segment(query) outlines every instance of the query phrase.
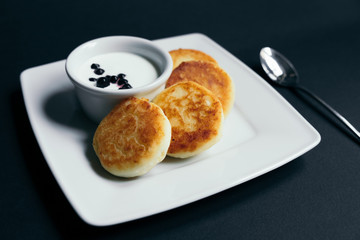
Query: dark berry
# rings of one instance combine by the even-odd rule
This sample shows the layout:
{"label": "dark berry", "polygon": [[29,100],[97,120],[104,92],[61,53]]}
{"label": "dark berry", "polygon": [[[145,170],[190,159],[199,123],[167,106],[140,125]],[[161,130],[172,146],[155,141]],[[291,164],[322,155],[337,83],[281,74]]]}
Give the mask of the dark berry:
{"label": "dark berry", "polygon": [[100,77],[97,81],[96,86],[101,88],[105,88],[105,87],[109,86],[110,82],[110,80],[105,77]]}
{"label": "dark berry", "polygon": [[112,83],[116,83],[118,81],[118,77],[113,75],[112,77],[111,75],[110,82]]}
{"label": "dark berry", "polygon": [[103,69],[99,68],[98,68],[94,70],[94,73],[98,75],[102,75],[105,71]]}
{"label": "dark berry", "polygon": [[97,64],[93,63],[91,66],[91,69],[97,69],[101,66],[98,64]]}
{"label": "dark berry", "polygon": [[121,73],[117,75],[120,79],[124,79],[126,76],[126,74],[122,73]]}
{"label": "dark berry", "polygon": [[98,80],[95,78],[89,78],[89,82],[90,81],[94,82]]}
{"label": "dark berry", "polygon": [[120,78],[118,81],[118,85],[128,84],[127,83],[129,82],[127,81],[129,80],[125,79]]}
{"label": "dark berry", "polygon": [[120,89],[130,89],[133,87],[129,84],[127,83],[123,85]]}

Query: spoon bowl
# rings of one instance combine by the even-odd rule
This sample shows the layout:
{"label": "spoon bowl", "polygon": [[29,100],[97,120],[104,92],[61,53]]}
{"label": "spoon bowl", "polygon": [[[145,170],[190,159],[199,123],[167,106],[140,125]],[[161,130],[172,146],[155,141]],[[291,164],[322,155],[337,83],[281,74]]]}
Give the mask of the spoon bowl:
{"label": "spoon bowl", "polygon": [[267,47],[261,49],[260,54],[260,60],[262,67],[271,80],[278,84],[289,87],[293,87],[298,85],[299,81],[299,76],[295,68],[289,60],[284,56],[280,53],[275,50]]}

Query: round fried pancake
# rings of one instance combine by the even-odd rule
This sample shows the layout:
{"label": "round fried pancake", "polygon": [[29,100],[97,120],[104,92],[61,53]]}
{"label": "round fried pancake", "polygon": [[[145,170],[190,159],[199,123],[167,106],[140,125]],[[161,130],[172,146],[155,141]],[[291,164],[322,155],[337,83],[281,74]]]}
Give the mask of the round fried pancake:
{"label": "round fried pancake", "polygon": [[217,64],[216,60],[210,56],[201,51],[192,49],[177,49],[169,52],[172,58],[173,62],[173,70],[183,62],[190,61],[202,61],[211,62],[215,64]]}
{"label": "round fried pancake", "polygon": [[146,173],[165,158],[171,139],[171,126],[169,121],[160,107],[150,102],[146,99],[140,99],[132,97],[118,104],[100,123],[93,137],[93,147],[102,165],[106,170],[114,175],[124,177],[133,177],[142,175]]}
{"label": "round fried pancake", "polygon": [[233,105],[234,101],[234,87],[231,79],[229,75],[222,69],[218,66],[211,63],[205,62],[191,61],[182,63],[175,69],[174,69],[166,84],[166,87],[172,86],[176,83],[186,81],[192,81],[197,83],[205,87],[214,93],[218,97],[222,104],[225,117],[227,116],[231,109]]}
{"label": "round fried pancake", "polygon": [[153,101],[153,102],[161,107],[168,118],[171,124],[172,129],[170,146],[167,155],[180,158],[186,158],[197,154],[209,148],[221,139],[223,122],[224,118],[221,103],[218,99],[212,92],[198,84],[193,82],[181,82],[163,90]]}

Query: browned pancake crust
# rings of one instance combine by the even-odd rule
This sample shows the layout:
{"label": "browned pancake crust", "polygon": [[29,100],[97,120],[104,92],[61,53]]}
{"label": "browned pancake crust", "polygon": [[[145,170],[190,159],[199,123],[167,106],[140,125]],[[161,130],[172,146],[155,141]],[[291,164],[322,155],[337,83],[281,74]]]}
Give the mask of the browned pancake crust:
{"label": "browned pancake crust", "polygon": [[[133,172],[138,168],[140,169],[150,161],[154,160],[154,156],[158,155],[163,158],[155,161],[160,162],[166,156],[167,146],[162,148],[163,153],[158,153],[162,144],[166,144],[166,139],[164,142],[164,138],[167,134],[169,137],[168,141],[170,142],[170,134],[165,131],[171,131],[170,124],[168,130],[165,126],[164,122],[168,121],[161,109],[156,105],[150,102],[146,99],[140,99],[132,97],[118,104],[100,123],[95,133],[93,140],[93,147],[103,167],[114,175],[129,177],[126,171]],[[134,175],[132,172],[130,175]]]}
{"label": "browned pancake crust", "polygon": [[211,62],[215,64],[217,64],[216,60],[207,54],[201,51],[193,49],[180,49],[173,50],[169,52],[172,58],[173,62],[173,70],[183,62],[190,61],[202,61]]}
{"label": "browned pancake crust", "polygon": [[197,83],[205,87],[214,93],[218,97],[221,102],[223,107],[224,115],[227,116],[231,109],[233,105],[234,99],[234,89],[232,81],[229,75],[222,69],[218,66],[208,62],[190,61],[181,63],[176,69],[174,69],[166,84],[166,87],[169,87],[179,82],[192,81]]}
{"label": "browned pancake crust", "polygon": [[168,155],[170,156],[183,158],[195,155],[207,149],[217,142],[220,138],[222,133],[223,113],[221,104],[217,97],[204,87],[194,82],[181,82],[166,89],[157,96],[153,101],[153,102],[161,107],[168,118],[171,124],[172,129],[170,146],[168,150]]}

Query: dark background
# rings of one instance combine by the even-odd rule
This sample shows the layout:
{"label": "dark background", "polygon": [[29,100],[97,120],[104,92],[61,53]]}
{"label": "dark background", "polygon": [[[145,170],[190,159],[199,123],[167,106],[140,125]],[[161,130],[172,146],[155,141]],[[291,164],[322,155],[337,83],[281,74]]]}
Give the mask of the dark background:
{"label": "dark background", "polygon": [[50,171],[33,134],[24,105],[19,78],[21,71],[31,67],[64,59],[77,45],[94,38],[112,35],[131,35],[152,39],[162,38],[197,32],[207,35],[249,66],[263,76],[258,60],[259,50],[265,46],[274,47],[292,60],[301,76],[302,84],[315,92],[346,117],[355,127],[360,128],[360,0],[327,1],[323,0],[281,1],[258,1],[254,0],[236,1],[191,0],[173,1],[103,1],[35,0],[31,1],[3,0],[0,6],[0,65],[1,69],[0,106],[1,145],[0,206],[0,238],[5,239],[222,239],[360,239],[360,146],[343,127],[320,106],[305,96],[280,87],[274,87],[321,133],[322,141],[316,148],[282,167],[248,182],[207,198],[176,209],[134,221],[113,226],[100,228],[87,225],[77,216],[60,189]]}

